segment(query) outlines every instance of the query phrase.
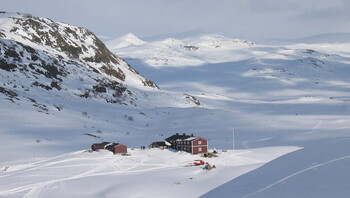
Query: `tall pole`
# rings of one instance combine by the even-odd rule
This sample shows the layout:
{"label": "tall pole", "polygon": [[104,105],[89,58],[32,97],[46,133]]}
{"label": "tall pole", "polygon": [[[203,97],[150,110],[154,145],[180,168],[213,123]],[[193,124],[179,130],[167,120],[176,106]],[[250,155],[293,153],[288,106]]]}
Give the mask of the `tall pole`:
{"label": "tall pole", "polygon": [[235,150],[235,138],[234,133],[235,135],[235,128],[233,128],[233,134],[232,132],[233,142],[233,150]]}

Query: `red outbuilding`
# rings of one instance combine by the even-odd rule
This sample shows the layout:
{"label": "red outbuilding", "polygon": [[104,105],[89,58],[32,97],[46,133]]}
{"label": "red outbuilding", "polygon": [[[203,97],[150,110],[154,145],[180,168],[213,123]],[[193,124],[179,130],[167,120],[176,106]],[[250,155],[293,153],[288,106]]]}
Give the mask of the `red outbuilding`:
{"label": "red outbuilding", "polygon": [[116,144],[112,146],[114,147],[110,150],[115,154],[126,154],[127,152],[127,146],[119,143]]}
{"label": "red outbuilding", "polygon": [[127,152],[127,146],[122,144],[118,142],[119,143],[107,142],[103,142],[101,143],[94,143],[91,147],[93,151],[103,149],[108,150],[114,153],[115,154],[126,154]]}

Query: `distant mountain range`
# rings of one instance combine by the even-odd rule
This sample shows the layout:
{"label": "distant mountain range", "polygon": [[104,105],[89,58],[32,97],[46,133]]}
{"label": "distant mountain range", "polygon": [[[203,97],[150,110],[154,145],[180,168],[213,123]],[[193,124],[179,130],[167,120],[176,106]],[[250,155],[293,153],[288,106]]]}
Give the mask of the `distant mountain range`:
{"label": "distant mountain range", "polygon": [[284,43],[303,43],[310,44],[329,43],[349,43],[350,41],[350,33],[342,33],[338,32],[340,33],[332,33],[320,34],[307,37],[300,38],[294,39],[279,39],[273,41],[278,41]]}
{"label": "distant mountain range", "polygon": [[[256,45],[254,42],[241,39],[233,39],[218,34],[200,35],[196,34],[183,39],[171,38],[164,38],[161,36],[153,41],[145,42],[130,33],[125,36],[106,42],[107,47],[112,50],[116,54],[125,58],[141,59],[146,63],[154,67],[165,66],[194,66],[206,63],[213,62],[228,61],[227,56],[224,60],[220,58],[224,51],[237,50],[241,50],[243,51]],[[212,52],[214,53],[207,53]]]}

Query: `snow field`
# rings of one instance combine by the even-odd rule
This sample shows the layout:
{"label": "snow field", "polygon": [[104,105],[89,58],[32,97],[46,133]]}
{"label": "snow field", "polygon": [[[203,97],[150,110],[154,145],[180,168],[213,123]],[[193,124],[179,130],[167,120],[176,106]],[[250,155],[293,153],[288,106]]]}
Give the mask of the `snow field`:
{"label": "snow field", "polygon": [[[183,197],[189,197],[198,196],[230,180],[256,168],[280,156],[300,149],[300,147],[272,147],[268,148],[239,150],[230,150],[226,152],[219,151],[217,158],[205,158],[183,152],[177,152],[170,150],[149,149],[143,150],[128,150],[131,156],[114,155],[110,152],[105,150],[94,152],[81,151],[64,154],[56,157],[32,161],[24,164],[23,161],[8,163],[9,169],[0,175],[0,196],[5,197],[19,196],[28,197],[59,197],[64,196],[68,191],[70,195],[79,196],[96,197],[101,193],[106,197],[114,197],[116,194],[121,197],[156,197],[161,193],[167,193],[169,197],[175,197],[180,195]],[[187,164],[192,163],[197,158],[217,167],[210,171],[201,169],[204,166],[198,166],[186,167]]]}

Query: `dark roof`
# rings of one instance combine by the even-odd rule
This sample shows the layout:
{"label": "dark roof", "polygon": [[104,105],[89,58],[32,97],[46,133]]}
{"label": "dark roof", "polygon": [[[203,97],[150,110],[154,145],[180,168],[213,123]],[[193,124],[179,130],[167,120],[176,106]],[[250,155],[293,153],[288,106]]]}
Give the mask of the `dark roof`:
{"label": "dark roof", "polygon": [[164,146],[168,146],[164,141],[161,141],[157,142],[153,142],[152,145]]}
{"label": "dark roof", "polygon": [[100,143],[96,143],[92,144],[95,145],[97,147],[102,147],[102,148],[106,145],[110,143],[111,142],[104,142]]}
{"label": "dark roof", "polygon": [[100,143],[95,143],[91,145],[91,149],[94,150],[100,149],[104,149],[106,145],[107,145],[111,142],[104,142]]}
{"label": "dark roof", "polygon": [[110,145],[106,145],[105,147],[106,149],[111,151],[115,149],[114,148],[117,146],[121,146],[119,145],[127,146],[125,145],[124,145],[118,142],[119,143],[111,143]]}
{"label": "dark roof", "polygon": [[189,135],[187,135],[184,133],[181,135],[177,133],[176,134],[169,137],[165,139],[166,141],[170,142],[171,140],[175,140],[175,141],[179,139],[183,140],[188,138],[193,137],[193,134]]}
{"label": "dark roof", "polygon": [[125,147],[125,145],[118,142],[119,143],[113,143],[110,145],[108,146],[113,146],[114,147],[120,145],[124,145]]}
{"label": "dark roof", "polygon": [[117,142],[119,143],[107,142],[104,142],[100,143],[95,143],[91,146],[94,146],[98,148],[104,148],[105,146],[109,146],[110,148],[110,146],[114,147],[121,144],[122,143]]}

